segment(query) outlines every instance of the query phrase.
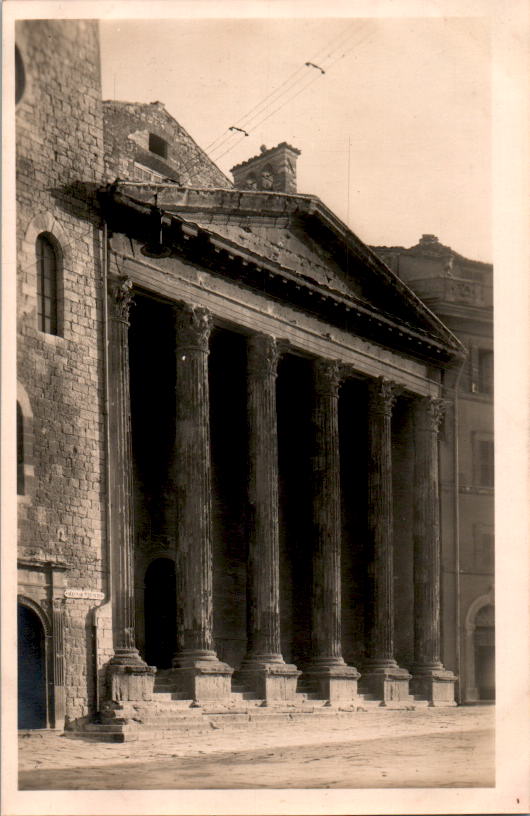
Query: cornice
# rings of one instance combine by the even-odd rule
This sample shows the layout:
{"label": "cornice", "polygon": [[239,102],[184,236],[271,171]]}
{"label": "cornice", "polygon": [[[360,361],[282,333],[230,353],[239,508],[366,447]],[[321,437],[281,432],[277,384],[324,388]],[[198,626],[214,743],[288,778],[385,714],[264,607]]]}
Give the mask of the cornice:
{"label": "cornice", "polygon": [[[463,357],[465,353],[461,343],[406,285],[330,211],[316,197],[254,191],[179,188],[175,185],[117,183],[100,192],[100,197],[105,215],[116,230],[145,241],[146,216],[152,213],[155,192],[162,213],[164,240],[170,243],[174,252],[252,288],[256,288],[277,299],[286,300],[310,313],[323,315],[333,324],[339,324],[387,347],[398,348],[412,356],[446,365]],[[430,327],[423,329],[407,324],[405,320],[375,308],[366,300],[343,294],[306,278],[301,274],[218,235],[212,230],[191,222],[192,215],[206,212],[224,212],[226,218],[235,213],[240,218],[251,212],[253,216],[301,217],[315,218],[340,241],[348,244],[347,251],[373,273],[374,283],[378,280],[400,293],[424,325]]]}

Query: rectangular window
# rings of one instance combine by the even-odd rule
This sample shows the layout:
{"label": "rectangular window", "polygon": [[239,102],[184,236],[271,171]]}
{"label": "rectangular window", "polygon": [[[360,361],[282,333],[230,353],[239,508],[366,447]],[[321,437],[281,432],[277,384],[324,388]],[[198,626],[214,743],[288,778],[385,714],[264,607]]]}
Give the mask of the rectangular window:
{"label": "rectangular window", "polygon": [[150,152],[154,153],[159,156],[163,158],[167,158],[168,150],[168,146],[167,142],[156,134],[150,133],[149,136],[149,148]]}
{"label": "rectangular window", "polygon": [[478,384],[479,392],[485,394],[493,394],[493,352],[490,350],[480,349],[478,356]]}
{"label": "rectangular window", "polygon": [[492,528],[482,524],[476,524],[474,530],[474,565],[477,570],[489,570],[493,567],[494,559],[494,534]]}
{"label": "rectangular window", "polygon": [[477,440],[478,468],[478,480],[480,486],[489,487],[494,487],[494,445],[492,440]]}

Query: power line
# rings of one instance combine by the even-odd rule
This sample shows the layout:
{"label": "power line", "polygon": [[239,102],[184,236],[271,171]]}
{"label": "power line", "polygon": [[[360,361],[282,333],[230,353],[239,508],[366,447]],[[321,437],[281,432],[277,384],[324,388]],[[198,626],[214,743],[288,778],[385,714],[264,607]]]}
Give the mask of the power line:
{"label": "power line", "polygon": [[[300,87],[295,94],[290,96],[282,101],[281,104],[257,122],[253,124],[253,128],[260,127],[263,123],[287,104],[295,99],[300,93],[322,77],[322,74],[317,74],[310,78],[309,82],[307,82]],[[364,42],[369,38],[369,34],[355,43],[351,48],[339,56],[328,65],[326,65],[326,72],[331,67]],[[212,155],[212,159],[217,162],[225,155],[233,149],[242,141],[242,136],[222,153],[216,156]],[[293,86],[290,91],[295,87]]]}
{"label": "power line", "polygon": [[[319,73],[311,77],[310,80],[297,89],[296,93],[292,94],[293,89],[306,77],[300,77],[281,93],[274,101],[270,101],[263,110],[258,110],[264,103],[268,99],[275,95],[282,86],[280,86],[266,97],[252,109],[256,111],[252,117],[247,121],[248,114],[238,121],[246,123],[246,128],[255,129],[259,127],[273,115],[287,104],[295,99],[301,92],[307,88],[323,75]],[[342,53],[335,56],[337,50],[341,51],[347,44],[349,36],[343,39],[339,48],[332,48],[328,54],[325,61],[321,59],[322,64],[327,71],[338,62],[347,56],[370,38],[372,31],[366,31],[367,25],[364,23],[364,30],[365,36],[360,38]],[[228,143],[233,137],[237,137],[237,133],[231,132],[228,137],[223,139],[211,152],[212,161],[217,162],[238,145],[246,136],[239,137],[229,145]],[[279,105],[250,127],[249,123],[264,113],[268,107],[281,99],[284,95],[287,95]],[[199,159],[184,168],[184,173],[193,170],[194,166],[199,163]],[[219,153],[217,152],[226,145],[226,149]],[[328,63],[327,60],[334,56],[336,57]],[[297,72],[299,69],[291,75],[291,80]],[[286,85],[287,80],[281,84]],[[195,173],[189,181],[193,180]],[[329,48],[329,44],[323,48]]]}
{"label": "power line", "polygon": [[[295,81],[296,76],[301,72],[305,73],[304,69],[308,63],[301,65],[293,72],[278,86],[257,103],[238,120],[234,124],[247,130],[246,124],[256,116],[259,108],[266,105],[269,100],[276,95],[284,88],[280,96],[287,92],[291,89],[284,87],[292,82],[292,87],[300,81],[304,77],[298,76]],[[321,58],[322,53],[331,49],[331,53],[326,55],[327,58],[338,49],[342,48],[348,40],[353,29],[357,28],[356,24],[352,24],[347,30],[341,32],[330,40],[327,44],[316,53],[313,60]],[[209,143],[205,149],[208,151],[215,151],[222,146],[219,142],[225,143],[233,134],[227,130],[221,136]],[[366,27],[366,23],[362,23],[361,26]]]}

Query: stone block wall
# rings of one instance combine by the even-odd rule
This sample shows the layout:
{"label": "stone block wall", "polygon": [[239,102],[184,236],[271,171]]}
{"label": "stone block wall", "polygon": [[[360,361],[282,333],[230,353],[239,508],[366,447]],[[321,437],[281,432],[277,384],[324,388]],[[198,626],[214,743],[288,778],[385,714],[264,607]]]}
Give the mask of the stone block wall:
{"label": "stone block wall", "polygon": [[[106,589],[106,575],[104,494],[105,490],[102,343],[101,236],[94,192],[103,179],[103,122],[101,108],[98,35],[96,22],[43,20],[19,22],[15,36],[25,69],[25,88],[16,110],[17,145],[18,375],[32,418],[33,432],[24,452],[33,462],[34,476],[19,499],[19,557],[43,561],[59,559],[67,564],[67,586],[89,590],[97,598],[65,599],[64,654],[67,722],[89,715],[94,705],[95,662],[92,613]],[[41,332],[37,320],[37,267],[35,245],[39,233],[51,234],[58,262],[59,335]]]}
{"label": "stone block wall", "polygon": [[[103,104],[107,163],[106,170],[107,180],[114,181],[118,176],[121,180],[162,182],[168,180],[178,182],[181,186],[232,188],[231,182],[208,157],[180,124],[173,119],[160,101],[147,104],[105,100]],[[150,133],[160,138],[166,145],[166,157],[150,150]]]}

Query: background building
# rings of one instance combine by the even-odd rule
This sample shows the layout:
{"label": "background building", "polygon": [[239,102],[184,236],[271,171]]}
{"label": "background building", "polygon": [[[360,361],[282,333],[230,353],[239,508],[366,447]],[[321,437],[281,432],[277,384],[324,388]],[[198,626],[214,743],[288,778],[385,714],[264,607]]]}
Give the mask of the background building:
{"label": "background building", "polygon": [[[415,247],[374,247],[377,253],[422,299],[462,342],[467,350],[467,358],[456,378],[457,402],[452,404],[445,421],[441,447],[444,614],[445,643],[453,665],[458,666],[461,699],[466,702],[493,699],[495,695],[494,648],[494,456],[493,433],[493,270],[491,265],[465,258],[439,242],[436,236],[425,234]],[[450,378],[448,394],[449,398],[454,384]]]}
{"label": "background building", "polygon": [[[101,711],[127,719],[127,704],[151,704],[153,691],[206,701],[243,693],[281,702],[309,692],[322,700],[355,700],[360,667],[361,691],[389,704],[452,704],[457,650],[459,579],[451,503],[455,473],[443,459],[443,622],[440,618],[438,436],[441,402],[454,381],[464,352],[456,338],[392,270],[315,197],[296,193],[297,149],[283,142],[233,169],[237,190],[158,101],[148,105],[101,100],[97,24],[84,21],[28,21],[17,24],[18,473],[19,539],[20,725],[27,728],[82,723]],[[487,613],[474,606],[477,648],[487,645]],[[483,585],[470,580],[469,593],[478,598]],[[450,418],[441,430],[450,447]]]}

